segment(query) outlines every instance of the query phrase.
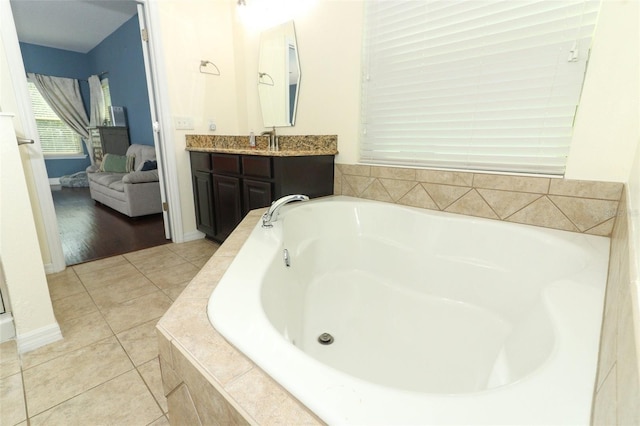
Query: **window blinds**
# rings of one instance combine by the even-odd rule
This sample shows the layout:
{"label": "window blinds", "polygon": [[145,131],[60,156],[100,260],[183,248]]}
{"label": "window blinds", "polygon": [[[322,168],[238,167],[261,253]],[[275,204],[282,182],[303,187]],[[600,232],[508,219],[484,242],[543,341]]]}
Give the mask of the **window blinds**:
{"label": "window blinds", "polygon": [[112,101],[111,101],[109,81],[108,78],[105,78],[101,80],[101,86],[103,95],[104,103],[104,109],[103,116],[106,117],[110,117],[110,108],[112,105]]}
{"label": "window blinds", "polygon": [[33,109],[36,121],[36,125],[40,139],[42,150],[44,154],[82,154],[83,150],[81,144],[80,136],[76,133],[65,123],[59,118],[46,102],[36,87],[32,82],[28,82],[28,88]]}
{"label": "window blinds", "polygon": [[563,174],[572,134],[572,126],[582,87],[589,50],[599,7],[599,0],[509,0],[505,1],[491,0],[371,0],[366,2],[362,115],[361,161],[371,163],[529,173]]}

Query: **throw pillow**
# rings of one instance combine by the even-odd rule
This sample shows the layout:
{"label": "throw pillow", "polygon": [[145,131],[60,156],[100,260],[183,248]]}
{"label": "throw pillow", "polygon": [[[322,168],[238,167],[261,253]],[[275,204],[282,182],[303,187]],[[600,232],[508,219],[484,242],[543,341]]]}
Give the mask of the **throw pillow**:
{"label": "throw pillow", "polygon": [[127,169],[127,160],[126,156],[111,154],[108,153],[104,155],[100,168],[101,171],[105,172],[126,173]]}
{"label": "throw pillow", "polygon": [[142,171],[153,170],[157,169],[157,161],[156,161],[149,160],[145,162],[141,170]]}
{"label": "throw pillow", "polygon": [[135,170],[135,155],[127,155],[126,158],[126,171],[127,173],[131,172]]}

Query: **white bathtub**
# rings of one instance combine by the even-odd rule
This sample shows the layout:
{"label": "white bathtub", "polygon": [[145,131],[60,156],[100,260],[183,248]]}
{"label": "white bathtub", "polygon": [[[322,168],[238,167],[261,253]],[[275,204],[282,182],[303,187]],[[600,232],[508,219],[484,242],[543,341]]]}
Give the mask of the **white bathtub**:
{"label": "white bathtub", "polygon": [[[208,314],[213,325],[228,340],[328,424],[589,424],[608,262],[609,238],[605,238],[474,218],[345,197],[330,197],[286,206],[272,229],[264,229],[259,222],[209,299]],[[328,332],[335,339],[329,346],[318,343],[318,336]],[[290,266],[285,266],[283,251],[289,252]]]}

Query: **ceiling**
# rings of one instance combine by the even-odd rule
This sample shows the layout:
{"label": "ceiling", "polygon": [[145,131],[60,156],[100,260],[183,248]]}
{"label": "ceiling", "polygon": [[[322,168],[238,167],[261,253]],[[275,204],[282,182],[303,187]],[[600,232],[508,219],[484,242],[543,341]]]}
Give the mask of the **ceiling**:
{"label": "ceiling", "polygon": [[56,48],[83,53],[87,53],[128,20],[137,13],[136,2],[132,0],[11,0],[11,6],[13,13],[19,41],[43,46]]}

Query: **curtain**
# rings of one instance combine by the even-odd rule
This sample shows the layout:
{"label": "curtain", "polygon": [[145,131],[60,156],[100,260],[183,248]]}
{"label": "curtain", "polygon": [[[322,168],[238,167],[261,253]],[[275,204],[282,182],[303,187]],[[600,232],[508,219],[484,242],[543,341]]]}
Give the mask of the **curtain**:
{"label": "curtain", "polygon": [[86,146],[89,153],[92,165],[94,164],[93,151],[88,129],[89,123],[82,100],[78,81],[74,79],[55,77],[31,73],[28,76],[38,89],[51,108],[58,116],[63,121],[73,130],[81,136]]}
{"label": "curtain", "polygon": [[95,127],[103,125],[105,117],[104,99],[101,82],[97,75],[91,75],[88,79],[90,94],[90,127]]}

